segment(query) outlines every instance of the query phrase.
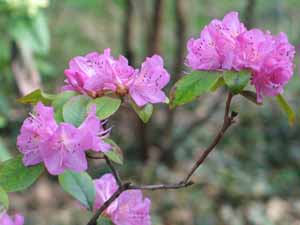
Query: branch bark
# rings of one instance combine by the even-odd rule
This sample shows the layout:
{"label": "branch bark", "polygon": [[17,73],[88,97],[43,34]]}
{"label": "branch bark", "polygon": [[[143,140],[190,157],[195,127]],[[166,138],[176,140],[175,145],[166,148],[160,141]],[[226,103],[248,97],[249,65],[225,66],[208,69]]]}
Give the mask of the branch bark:
{"label": "branch bark", "polygon": [[197,169],[198,169],[215,147],[220,141],[229,127],[234,123],[234,118],[238,115],[234,112],[232,112],[230,116],[230,107],[233,96],[230,91],[229,93],[226,102],[223,124],[220,130],[215,137],[212,142],[202,153],[191,169],[188,173],[186,177],[183,182],[188,182],[191,177]]}
{"label": "branch bark", "polygon": [[129,182],[123,184],[117,171],[114,167],[110,161],[106,156],[105,159],[107,164],[110,168],[113,174],[119,185],[119,187],[117,191],[98,209],[92,218],[87,225],[97,225],[97,221],[99,217],[109,206],[113,201],[119,197],[121,193],[127,190],[161,190],[176,189],[185,188],[194,184],[190,179],[197,169],[200,167],[207,157],[213,150],[223,137],[228,128],[234,123],[234,119],[237,115],[237,113],[233,112],[230,113],[230,107],[233,96],[229,91],[226,103],[223,124],[220,130],[215,137],[212,142],[202,153],[198,159],[190,170],[185,178],[181,182],[173,184],[166,184],[144,185],[133,185]]}
{"label": "branch bark", "polygon": [[207,122],[218,110],[222,102],[222,97],[224,94],[224,93],[223,89],[212,104],[207,111],[206,115],[202,118],[200,118],[192,123],[191,124],[190,126],[186,127],[183,132],[181,133],[185,135],[180,135],[172,141],[172,145],[171,148],[173,149],[179,146],[186,140],[186,136],[190,135],[192,133],[199,127]]}

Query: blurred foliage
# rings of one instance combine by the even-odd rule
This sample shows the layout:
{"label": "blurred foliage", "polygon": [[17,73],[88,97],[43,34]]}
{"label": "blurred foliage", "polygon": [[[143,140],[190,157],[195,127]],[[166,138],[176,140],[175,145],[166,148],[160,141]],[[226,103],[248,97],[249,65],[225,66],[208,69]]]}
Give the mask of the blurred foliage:
{"label": "blurred foliage", "polygon": [[[234,110],[239,112],[239,121],[230,130],[221,143],[193,178],[198,184],[186,190],[163,192],[146,192],[153,200],[153,225],[209,225],[220,224],[241,225],[245,224],[258,225],[274,225],[299,224],[300,196],[300,160],[299,117],[294,126],[290,127],[275,101],[266,98],[263,106],[257,106],[248,101],[238,97],[234,102]],[[15,141],[20,125],[28,109],[15,103],[15,98],[19,96],[10,67],[11,41],[18,40],[33,49],[46,91],[57,92],[64,81],[63,72],[70,58],[92,51],[101,51],[105,48],[111,47],[114,55],[122,54],[122,42],[125,1],[119,0],[112,1],[96,0],[52,0],[45,10],[28,9],[23,5],[16,8],[3,7],[3,4],[28,1],[2,1],[0,3],[0,49],[0,160],[6,159],[12,154],[16,154]],[[207,108],[220,95],[205,95],[196,103],[192,103],[177,109],[173,139],[184,134],[184,141],[173,147],[177,164],[172,169],[157,161],[157,147],[165,119],[164,108],[155,109],[151,127],[154,131],[150,134],[153,144],[150,158],[145,164],[138,160],[137,136],[133,130],[137,128],[132,121],[132,113],[125,109],[117,116],[112,118],[110,123],[113,127],[112,135],[124,151],[124,165],[119,168],[122,176],[144,183],[173,182],[182,177],[184,171],[188,168],[197,152],[209,143],[222,119],[223,113],[222,105],[207,123],[195,128],[193,133],[183,133],[186,127],[203,117]],[[287,33],[291,42],[297,47],[300,41],[299,14],[300,0],[255,0],[254,26],[269,30],[274,33],[282,31]],[[43,199],[34,201],[36,206],[32,206],[31,199],[27,199],[27,203],[20,203],[19,196],[13,196],[14,200],[13,206],[28,216],[28,225],[42,224],[83,224],[88,215],[79,210],[62,197],[50,206],[43,208]],[[245,14],[247,0],[234,1],[230,0],[185,0],[187,37],[195,36],[212,18],[222,18],[227,11],[238,10],[242,19]],[[133,44],[137,66],[147,54],[148,19],[151,12],[153,0],[134,0]],[[171,74],[175,50],[175,30],[174,1],[165,0],[161,46],[166,65]],[[299,108],[300,85],[297,67],[292,81],[286,86],[284,95],[294,108]],[[103,165],[93,161],[90,171],[95,178],[108,170]],[[53,186],[47,193],[32,189],[32,195],[43,192],[43,196],[64,196]],[[38,187],[46,188],[41,181]],[[46,223],[44,215],[49,218]],[[47,185],[51,185],[47,179]],[[60,201],[64,199],[67,203]],[[51,210],[50,214],[45,212]]]}

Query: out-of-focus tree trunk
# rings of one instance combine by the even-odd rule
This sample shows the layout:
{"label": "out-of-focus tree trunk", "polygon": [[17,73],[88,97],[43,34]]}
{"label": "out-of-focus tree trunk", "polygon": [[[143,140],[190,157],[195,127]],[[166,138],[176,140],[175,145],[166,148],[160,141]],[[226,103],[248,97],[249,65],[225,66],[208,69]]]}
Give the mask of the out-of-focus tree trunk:
{"label": "out-of-focus tree trunk", "polygon": [[123,38],[122,43],[123,41],[123,47],[124,53],[128,60],[131,65],[134,65],[135,63],[134,53],[133,51],[132,42],[133,36],[132,38],[133,32],[132,34],[133,24],[132,26],[133,20],[133,5],[132,0],[125,0],[125,13],[124,17],[123,34]]}
{"label": "out-of-focus tree trunk", "polygon": [[41,83],[40,76],[38,72],[34,61],[33,54],[32,50],[24,47],[20,45],[14,41],[12,41],[11,48],[11,65],[13,73],[19,90],[21,94],[21,95],[25,95],[33,91],[34,90],[41,88]]}
{"label": "out-of-focus tree trunk", "polygon": [[[147,55],[150,56],[154,54],[159,54],[160,52],[161,37],[162,27],[162,20],[164,8],[164,0],[154,0],[152,14],[150,18],[150,30],[148,27],[144,27],[149,30],[147,41],[148,47]],[[149,126],[141,121],[139,121],[138,128],[140,145],[142,160],[145,161],[148,159],[149,155],[150,146],[149,139]]]}
{"label": "out-of-focus tree trunk", "polygon": [[254,13],[256,4],[256,0],[247,0],[247,3],[245,7],[244,14],[245,15],[244,18],[245,24],[247,28],[252,28],[254,24]]}
{"label": "out-of-focus tree trunk", "polygon": [[[186,0],[175,0],[175,11],[174,13],[176,21],[175,29],[176,29],[175,35],[176,39],[176,43],[174,59],[173,68],[172,79],[170,83],[171,85],[180,78],[183,70],[184,58],[185,47],[186,37],[186,12],[185,8]],[[173,135],[175,114],[176,113],[175,109],[168,112],[167,111],[168,115],[163,134],[162,147],[162,152],[161,159],[171,167],[175,162],[174,153],[172,146]]]}
{"label": "out-of-focus tree trunk", "polygon": [[152,21],[150,27],[148,38],[148,55],[157,54],[161,53],[160,52],[161,36],[162,31],[162,27],[163,23],[162,22],[164,6],[164,0],[154,0],[154,2],[151,20]]}

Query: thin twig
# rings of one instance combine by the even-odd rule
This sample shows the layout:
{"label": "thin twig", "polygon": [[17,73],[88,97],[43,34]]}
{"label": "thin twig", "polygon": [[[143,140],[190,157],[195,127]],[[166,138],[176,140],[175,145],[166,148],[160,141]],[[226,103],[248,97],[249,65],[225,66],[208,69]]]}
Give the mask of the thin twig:
{"label": "thin twig", "polygon": [[203,125],[212,118],[212,117],[218,110],[222,102],[222,98],[220,98],[224,95],[224,91],[222,89],[218,95],[216,99],[208,109],[203,118],[199,118],[199,119],[193,122],[181,132],[181,135],[178,135],[172,142],[171,150],[172,148],[173,150],[177,148],[186,140],[186,137],[193,133],[197,128]]}
{"label": "thin twig", "polygon": [[104,159],[104,156],[98,156],[87,154],[86,153],[86,157],[92,159]]}
{"label": "thin twig", "polygon": [[124,185],[120,186],[118,190],[106,201],[104,203],[96,212],[87,225],[97,225],[97,221],[99,217],[110,205],[111,204],[118,198],[123,191],[127,190],[130,184],[131,183],[125,183]]}
{"label": "thin twig", "polygon": [[190,186],[194,184],[194,182],[190,181],[189,182],[183,183],[182,182],[174,184],[165,184],[147,185],[130,185],[129,188],[130,189],[149,190],[162,190],[173,189],[177,189],[184,188]]}
{"label": "thin twig", "polygon": [[115,169],[112,163],[108,157],[106,156],[104,156],[104,158],[107,164],[110,168],[113,174],[113,175],[115,178],[119,187],[123,186],[122,185],[122,182],[119,174],[116,168]]}
{"label": "thin twig", "polygon": [[194,184],[192,181],[189,181],[191,177],[200,165],[202,164],[209,154],[220,141],[228,128],[234,123],[234,119],[237,115],[237,113],[233,112],[230,115],[230,107],[233,96],[229,91],[226,103],[225,111],[224,115],[224,119],[222,127],[213,141],[209,146],[201,155],[183,181],[178,183],[172,184],[166,184],[144,185],[133,185],[129,182],[123,184],[117,171],[114,167],[110,160],[105,156],[105,159],[119,185],[119,187],[117,191],[98,209],[92,218],[87,225],[96,225],[99,217],[109,206],[113,201],[119,197],[121,193],[127,190],[159,190],[176,189],[185,188]]}
{"label": "thin twig", "polygon": [[230,107],[231,102],[233,95],[229,92],[226,103],[225,111],[224,115],[224,119],[222,127],[216,136],[213,141],[202,153],[199,158],[195,163],[184,180],[183,182],[185,183],[188,182],[191,177],[197,169],[205,160],[210,153],[220,141],[226,131],[232,124],[236,115],[236,114],[229,115]]}

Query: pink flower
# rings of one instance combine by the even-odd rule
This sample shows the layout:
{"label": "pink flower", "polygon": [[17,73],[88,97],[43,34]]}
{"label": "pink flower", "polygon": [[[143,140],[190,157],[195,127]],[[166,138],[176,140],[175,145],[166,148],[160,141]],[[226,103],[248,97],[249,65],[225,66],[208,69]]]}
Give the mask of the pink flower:
{"label": "pink flower", "polygon": [[170,80],[170,76],[168,72],[164,69],[164,65],[163,60],[160,56],[154,54],[154,56],[146,58],[146,61],[142,65],[141,70],[131,86],[129,87],[129,91],[130,95],[135,102],[139,106],[143,106],[148,103],[158,103],[162,102],[163,103],[167,102],[167,97],[161,89],[165,87]]}
{"label": "pink flower", "polygon": [[[106,174],[101,177],[101,178],[94,180],[95,187],[96,191],[96,195],[94,203],[93,211],[95,211],[103,205],[105,201],[106,201],[117,191],[118,187],[117,183],[113,175],[111,174]],[[108,218],[109,217],[115,212],[118,207],[118,201],[116,200],[105,210],[105,214]]]}
{"label": "pink flower", "polygon": [[247,68],[255,70],[259,70],[263,63],[264,59],[271,51],[273,47],[273,41],[270,35],[266,34],[262,31],[258,29],[252,29],[242,34],[237,38],[238,42],[235,52],[235,56],[234,69],[239,70]]}
{"label": "pink flower", "polygon": [[157,55],[147,58],[143,64],[140,72],[132,67],[128,65],[128,60],[123,56],[119,56],[119,59],[114,59],[110,54],[110,49],[105,49],[103,54],[95,53],[97,52],[91,53],[83,57],[82,56],[78,56],[72,59],[69,64],[69,69],[65,70],[66,80],[67,85],[62,88],[65,90],[74,90],[83,94],[86,94],[94,98],[102,95],[108,92],[114,92],[120,96],[130,95],[137,105],[142,106],[148,103],[152,103],[167,102],[167,97],[161,89],[165,87],[169,81],[170,76],[163,66],[163,61],[161,57]]}
{"label": "pink flower", "polygon": [[96,105],[92,105],[91,107],[88,115],[82,124],[80,125],[79,130],[84,138],[82,141],[82,145],[83,145],[85,149],[91,149],[96,152],[107,152],[111,149],[111,145],[104,142],[103,139],[109,132],[109,128],[108,130],[103,129],[103,124],[96,115]]}
{"label": "pink flower", "polygon": [[188,51],[187,58],[187,65],[194,70],[207,70],[211,71],[222,70],[230,70],[239,71],[245,69],[250,71],[252,75],[251,84],[255,86],[257,94],[257,101],[262,102],[263,96],[274,96],[283,92],[283,87],[291,78],[293,74],[293,61],[295,53],[295,48],[289,43],[285,34],[281,33],[277,36],[272,36],[270,32],[264,32],[258,29],[254,29],[247,31],[243,24],[239,21],[237,12],[231,12],[226,15],[222,21],[214,19],[208,26],[205,26],[198,39],[189,39],[187,46]]}
{"label": "pink flower", "polygon": [[24,217],[22,215],[18,214],[17,214],[12,217],[11,217],[5,212],[1,213],[0,214],[0,225],[23,225],[24,223]]}
{"label": "pink flower", "polygon": [[62,89],[67,90],[74,90],[79,92],[85,94],[95,97],[102,95],[106,91],[120,91],[122,92],[125,87],[129,85],[136,72],[132,67],[128,65],[128,61],[125,57],[121,56],[116,60],[110,54],[110,49],[105,49],[103,55],[96,52],[90,53],[83,57],[82,56],[78,56],[72,59],[69,64],[69,69],[65,70],[65,74],[67,77],[66,83],[68,84]]}
{"label": "pink flower", "polygon": [[34,116],[33,114],[25,120],[21,128],[20,134],[17,138],[17,145],[20,152],[24,154],[23,161],[24,165],[28,166],[37,164],[42,162],[41,150],[43,146],[41,144],[47,140],[58,127],[54,119],[54,115],[53,108],[45,106],[41,103],[38,103],[34,110],[35,112]]}
{"label": "pink flower", "polygon": [[112,221],[117,225],[149,225],[151,224],[151,220],[149,212],[150,211],[151,203],[150,199],[146,198],[147,199],[143,199],[143,195],[141,191],[139,190],[129,190],[131,191],[126,191],[121,194],[118,200],[118,207],[116,211],[112,216]]}
{"label": "pink flower", "polygon": [[[105,211],[105,216],[110,218],[114,224],[119,225],[151,225],[150,210],[151,202],[148,198],[144,199],[141,190],[129,190],[122,193]],[[104,202],[110,198],[118,188],[116,181],[112,174],[106,174],[100,178],[94,181],[96,189],[96,196],[94,206],[94,210],[96,210],[102,206]]]}
{"label": "pink flower", "polygon": [[257,94],[257,100],[262,103],[263,96],[275,96],[279,94],[283,93],[283,86],[287,84],[292,77],[294,68],[293,61],[295,53],[295,48],[289,43],[287,38],[285,34],[281,33],[277,36],[273,36],[268,32],[265,34],[267,42],[263,48],[265,50],[259,50],[265,55],[260,59],[260,63],[257,63],[258,66],[252,66],[252,84],[255,86]]}
{"label": "pink flower", "polygon": [[25,166],[38,164],[43,161],[50,174],[55,175],[62,173],[67,169],[77,172],[83,171],[87,169],[87,162],[85,154],[85,150],[90,150],[107,152],[111,147],[110,145],[105,143],[102,139],[107,132],[103,128],[103,124],[96,116],[96,107],[92,106],[88,116],[78,129],[70,123],[63,123],[57,124],[54,119],[53,108],[45,106],[39,102],[35,108],[36,115],[33,115],[25,120],[22,126],[20,135],[18,136],[17,141],[20,152],[24,154],[23,161]]}
{"label": "pink flower", "polygon": [[216,19],[212,21],[209,25],[205,27],[201,33],[199,38],[195,39],[191,38],[188,42],[187,47],[188,51],[187,60],[187,65],[196,70],[228,70],[232,69],[234,57],[234,51],[236,47],[237,41],[237,37],[242,33],[246,31],[245,26],[239,21],[237,12],[231,12],[226,15],[222,21]]}
{"label": "pink flower", "polygon": [[187,45],[188,50],[187,61],[188,66],[189,66],[194,70],[216,70],[220,68],[221,66],[221,60],[216,48],[216,44],[214,39],[212,37],[208,30],[207,26],[201,31],[200,38],[198,39],[191,38],[188,42]]}
{"label": "pink flower", "polygon": [[83,171],[87,169],[87,162],[85,154],[85,149],[82,145],[82,141],[85,137],[81,135],[80,131],[72,125],[67,123],[61,123],[58,128],[48,140],[42,145],[43,147],[41,152],[46,167],[50,174],[57,175],[63,173],[66,169],[74,171],[79,172]]}

